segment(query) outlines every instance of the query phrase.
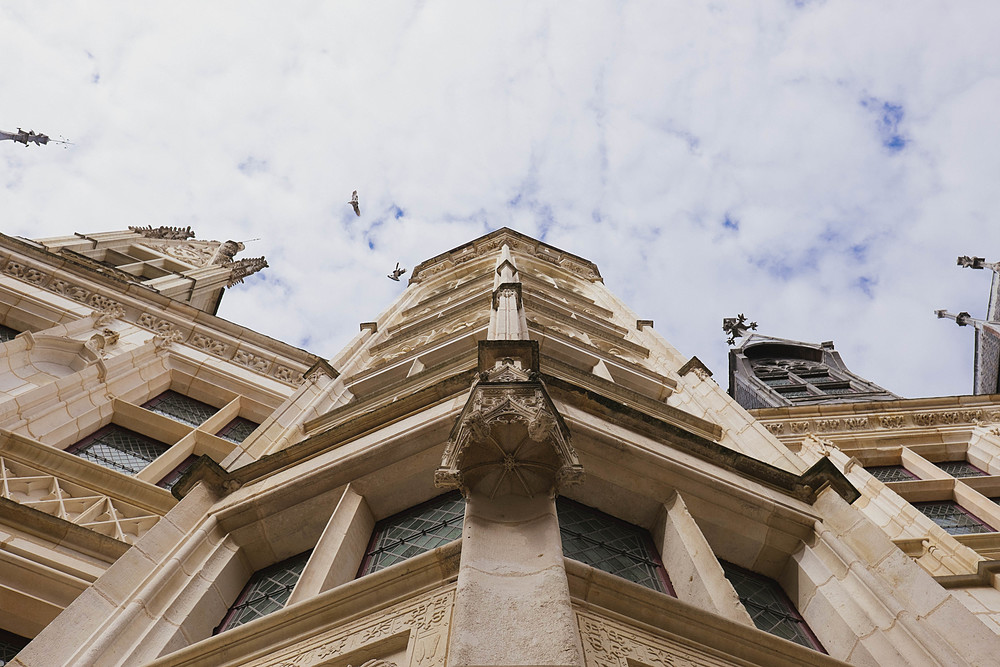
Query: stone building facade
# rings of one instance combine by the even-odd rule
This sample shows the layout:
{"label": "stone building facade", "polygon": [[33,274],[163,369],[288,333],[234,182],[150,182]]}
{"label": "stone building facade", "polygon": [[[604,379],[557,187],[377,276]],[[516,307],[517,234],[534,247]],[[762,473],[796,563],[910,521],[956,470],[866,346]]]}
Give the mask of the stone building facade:
{"label": "stone building facade", "polygon": [[837,378],[876,400],[781,404],[748,411],[722,389],[696,357],[684,357],[606,288],[594,263],[505,228],[424,261],[414,269],[407,289],[332,359],[324,359],[213,316],[223,289],[266,263],[234,259],[240,244],[193,241],[188,230],[137,230],[35,241],[0,236],[0,474],[0,622],[5,660],[14,665],[537,666],[649,667],[711,665],[990,665],[1000,652],[1000,595],[995,586],[1000,473],[1000,396],[903,400],[854,375]]}

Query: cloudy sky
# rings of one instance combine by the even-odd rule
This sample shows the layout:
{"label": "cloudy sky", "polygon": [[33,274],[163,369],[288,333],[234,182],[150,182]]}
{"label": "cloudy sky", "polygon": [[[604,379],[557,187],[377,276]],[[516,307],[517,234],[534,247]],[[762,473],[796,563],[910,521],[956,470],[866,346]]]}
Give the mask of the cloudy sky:
{"label": "cloudy sky", "polygon": [[[200,238],[254,239],[243,256],[265,255],[272,267],[226,295],[219,315],[330,357],[405,286],[384,278],[397,260],[406,267],[505,225],[597,262],[608,285],[686,355],[699,355],[725,386],[727,367],[722,318],[742,311],[759,322],[762,333],[812,342],[834,340],[851,369],[904,396],[970,393],[973,332],[934,318],[934,308],[985,314],[989,273],[956,268],[956,255],[976,254],[1000,261],[1000,45],[1000,2],[906,0],[726,2],[284,2],[71,2],[40,1],[0,4],[0,129],[22,127],[70,139],[72,147],[0,144],[0,230],[33,238],[147,225],[192,225]],[[357,219],[346,202],[357,188],[364,215]]]}

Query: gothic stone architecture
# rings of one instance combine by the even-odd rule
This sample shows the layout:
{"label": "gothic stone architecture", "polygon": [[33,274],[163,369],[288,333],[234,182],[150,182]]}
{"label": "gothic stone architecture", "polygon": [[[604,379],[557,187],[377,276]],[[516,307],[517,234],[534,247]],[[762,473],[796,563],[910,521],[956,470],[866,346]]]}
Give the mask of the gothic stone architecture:
{"label": "gothic stone architecture", "polygon": [[992,665],[1000,653],[1000,532],[1000,397],[993,395],[904,400],[849,372],[832,348],[751,336],[733,354],[732,375],[750,412],[718,385],[698,358],[684,356],[605,288],[592,262],[503,228],[417,265],[403,294],[332,359],[324,359],[213,316],[225,288],[266,265],[263,258],[239,260],[240,243],[196,241],[190,230],[136,228],[126,231],[33,241],[0,236],[0,653],[0,662],[15,665],[245,665],[355,667],[511,666],[678,667],[741,665]]}

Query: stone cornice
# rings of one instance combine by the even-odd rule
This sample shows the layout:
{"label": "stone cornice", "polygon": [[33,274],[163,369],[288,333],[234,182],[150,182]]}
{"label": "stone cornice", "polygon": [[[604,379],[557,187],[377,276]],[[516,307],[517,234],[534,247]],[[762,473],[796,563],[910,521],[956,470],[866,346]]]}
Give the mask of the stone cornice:
{"label": "stone cornice", "polygon": [[[102,273],[91,267],[69,261],[65,257],[36,247],[28,242],[0,234],[0,246],[15,246],[18,252],[36,261],[30,261],[0,249],[0,273],[25,283],[65,297],[96,310],[123,309],[121,319],[177,342],[184,343],[225,360],[240,364],[255,372],[293,386],[301,384],[303,372],[317,361],[318,357],[308,352],[164,296],[156,291],[135,282],[124,283],[108,273]],[[79,275],[79,280],[73,278],[73,274]]]}
{"label": "stone cornice", "polygon": [[[658,417],[551,374],[542,373],[541,377],[556,402],[564,401],[597,417],[619,425],[773,488],[810,504],[815,501],[817,493],[828,485],[849,502],[859,498],[859,493],[829,459],[823,458],[801,475],[784,470],[723,446],[715,441],[723,436],[721,427],[664,404]],[[321,427],[322,423],[340,420],[337,425],[240,468],[224,474],[207,462],[193,468],[175,486],[175,494],[181,497],[203,477],[223,494],[296,465],[464,392],[469,392],[478,370],[471,369],[451,376],[410,394],[396,392],[399,399],[365,410],[366,403],[345,405],[306,424],[307,429]],[[379,396],[366,404],[372,404],[382,400]]]}
{"label": "stone cornice", "polygon": [[774,434],[780,437],[804,435],[808,433],[828,435],[862,435],[868,433],[884,433],[897,435],[931,427],[969,428],[983,424],[1000,422],[1000,395],[986,396],[960,396],[871,402],[859,404],[852,403],[816,406],[799,406],[750,410],[751,414],[760,421]]}

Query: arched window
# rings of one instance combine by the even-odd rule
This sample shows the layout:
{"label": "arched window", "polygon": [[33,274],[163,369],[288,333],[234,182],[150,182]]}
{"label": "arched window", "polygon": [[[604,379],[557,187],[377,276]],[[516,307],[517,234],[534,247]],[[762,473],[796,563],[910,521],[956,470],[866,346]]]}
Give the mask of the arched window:
{"label": "arched window", "polygon": [[372,537],[357,576],[366,575],[461,538],[466,503],[459,492],[453,492],[438,497],[380,521],[375,526]]}
{"label": "arched window", "polygon": [[648,531],[582,504],[560,497],[557,501],[557,510],[564,556],[661,592],[674,594],[669,579]]}
{"label": "arched window", "polygon": [[267,615],[284,607],[304,569],[313,550],[309,550],[268,567],[254,573],[218,627],[212,633],[217,634]]}

